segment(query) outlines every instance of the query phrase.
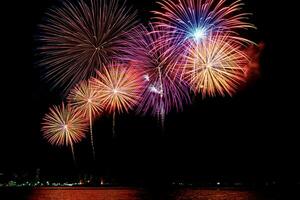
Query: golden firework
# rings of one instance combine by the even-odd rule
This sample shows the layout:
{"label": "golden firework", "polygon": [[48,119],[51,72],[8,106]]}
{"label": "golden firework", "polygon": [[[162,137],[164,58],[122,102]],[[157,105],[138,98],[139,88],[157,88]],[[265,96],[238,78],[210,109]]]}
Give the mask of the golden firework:
{"label": "golden firework", "polygon": [[73,154],[73,159],[75,160],[73,144],[81,141],[85,136],[85,132],[87,129],[87,124],[85,118],[81,114],[81,113],[73,109],[69,106],[62,105],[60,106],[54,106],[50,108],[48,113],[44,116],[42,124],[42,128],[43,136],[50,144],[58,146],[70,146]]}
{"label": "golden firework", "polygon": [[91,85],[89,81],[82,81],[82,82],[78,84],[73,88],[68,96],[68,100],[70,105],[75,109],[81,113],[84,117],[89,119],[90,129],[91,143],[93,152],[93,156],[95,160],[95,150],[93,133],[92,128],[92,124],[93,118],[100,114],[102,110],[102,106],[101,105],[98,91],[91,87]]}
{"label": "golden firework", "polygon": [[185,58],[185,62],[183,65],[184,77],[190,84],[193,90],[197,93],[201,93],[203,98],[207,96],[215,96],[218,94],[224,96],[228,94],[232,96],[240,84],[245,81],[245,68],[249,62],[247,55],[243,51],[241,45],[234,42],[226,35],[217,34],[215,35],[210,35],[209,38],[198,43],[191,42],[187,48],[187,52]]}

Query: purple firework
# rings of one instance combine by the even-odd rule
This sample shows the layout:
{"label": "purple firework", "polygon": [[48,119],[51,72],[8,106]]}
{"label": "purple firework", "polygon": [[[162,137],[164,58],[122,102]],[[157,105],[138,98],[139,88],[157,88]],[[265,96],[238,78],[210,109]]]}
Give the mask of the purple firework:
{"label": "purple firework", "polygon": [[[129,48],[132,49],[131,55],[126,58],[129,63],[134,66],[143,68],[144,72],[144,79],[148,85],[143,93],[142,99],[137,109],[138,113],[150,113],[160,119],[163,127],[164,123],[165,115],[170,112],[173,108],[177,111],[182,110],[184,104],[190,103],[189,88],[186,83],[182,81],[172,73],[169,69],[174,69],[180,59],[178,57],[179,53],[170,48],[172,44],[166,40],[162,40],[161,31],[151,24],[149,24],[149,29],[141,25],[135,29]],[[162,42],[165,44],[160,44]]]}

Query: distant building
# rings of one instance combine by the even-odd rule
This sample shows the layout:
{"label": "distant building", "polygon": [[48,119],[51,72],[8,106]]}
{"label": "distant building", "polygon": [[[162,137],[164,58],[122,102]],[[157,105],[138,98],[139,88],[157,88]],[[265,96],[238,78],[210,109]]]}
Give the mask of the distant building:
{"label": "distant building", "polygon": [[36,169],[35,180],[36,182],[40,181],[40,168],[38,168]]}

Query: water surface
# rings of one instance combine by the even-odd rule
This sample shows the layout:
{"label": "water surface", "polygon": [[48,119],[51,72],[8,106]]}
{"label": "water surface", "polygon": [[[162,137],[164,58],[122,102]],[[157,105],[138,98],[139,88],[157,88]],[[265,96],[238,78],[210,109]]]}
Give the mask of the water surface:
{"label": "water surface", "polygon": [[66,187],[62,188],[56,187],[51,188],[43,188],[27,189],[27,190],[19,188],[0,190],[0,199],[3,200],[280,200],[279,196],[274,193],[268,195],[253,191],[225,189],[214,189],[192,188],[181,188],[169,190],[150,190],[139,188],[73,188],[75,187],[70,188]]}

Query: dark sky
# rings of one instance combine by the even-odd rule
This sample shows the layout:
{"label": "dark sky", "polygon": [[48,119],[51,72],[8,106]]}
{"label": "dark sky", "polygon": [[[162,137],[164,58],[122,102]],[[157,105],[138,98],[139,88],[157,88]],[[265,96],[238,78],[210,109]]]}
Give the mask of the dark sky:
{"label": "dark sky", "polygon": [[[256,82],[232,98],[223,98],[207,99],[203,101],[199,98],[195,98],[194,104],[186,107],[183,113],[173,113],[167,116],[165,132],[163,136],[156,120],[150,117],[138,117],[133,114],[117,116],[117,139],[111,140],[111,118],[108,116],[98,120],[95,128],[97,161],[96,165],[97,173],[122,177],[135,177],[139,178],[169,176],[197,177],[206,176],[250,177],[261,178],[269,176],[282,177],[299,177],[300,163],[298,165],[300,145],[296,135],[299,131],[297,117],[299,107],[295,96],[299,88],[295,90],[296,85],[292,68],[296,67],[293,60],[285,58],[291,55],[285,45],[290,44],[292,40],[282,35],[287,31],[278,27],[278,23],[286,28],[288,22],[280,22],[278,16],[285,16],[282,5],[268,1],[254,0],[248,0],[245,7],[253,13],[252,22],[258,27],[257,31],[252,32],[248,35],[256,42],[264,41],[266,47],[262,55],[261,64],[261,76]],[[32,0],[30,1],[11,1],[1,6],[1,11],[3,24],[1,30],[1,43],[2,105],[2,125],[0,141],[0,171],[33,171],[37,168],[41,168],[41,173],[49,175],[65,174],[74,169],[70,152],[64,149],[55,149],[42,140],[40,130],[40,120],[51,104],[59,104],[61,100],[56,91],[50,91],[49,84],[41,80],[36,63],[34,35],[38,34],[36,25],[41,22],[47,8],[56,4],[56,0]],[[80,171],[88,171],[92,165],[88,140],[75,147]],[[130,0],[128,3],[139,9],[142,20],[146,22],[150,12],[154,7],[154,0]]]}

